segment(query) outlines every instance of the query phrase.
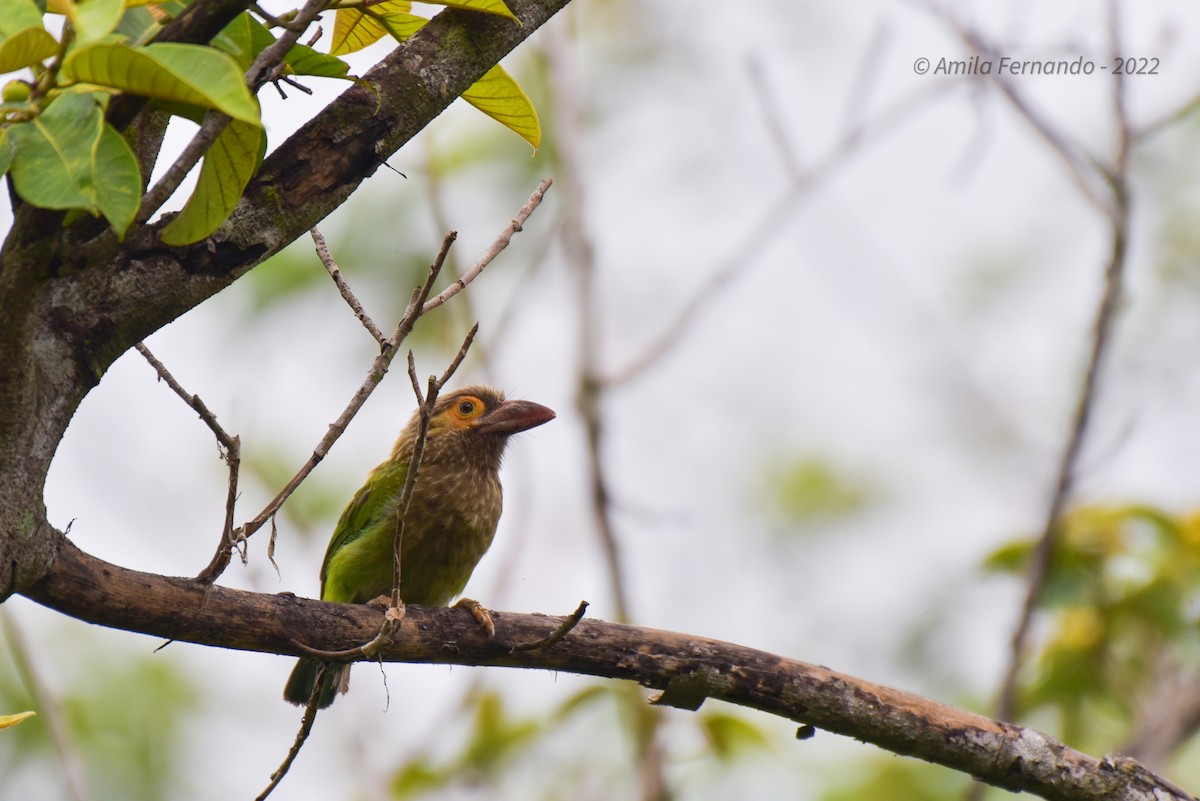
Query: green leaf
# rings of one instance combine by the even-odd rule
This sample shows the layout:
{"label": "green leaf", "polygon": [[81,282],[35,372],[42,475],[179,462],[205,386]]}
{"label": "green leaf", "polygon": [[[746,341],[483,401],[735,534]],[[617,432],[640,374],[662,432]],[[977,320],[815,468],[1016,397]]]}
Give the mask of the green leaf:
{"label": "green leaf", "polygon": [[404,42],[422,28],[429,21],[422,17],[406,13],[398,12],[381,16],[378,21],[383,26],[387,33],[400,42]]}
{"label": "green leaf", "polygon": [[116,28],[124,11],[124,0],[85,0],[85,2],[67,2],[66,7],[66,14],[74,29],[76,45],[82,45],[105,37]]}
{"label": "green leaf", "polygon": [[385,0],[387,1],[370,6],[369,13],[359,9],[341,9],[337,11],[330,51],[330,55],[342,55],[362,49],[377,41],[389,33],[379,20],[392,15],[406,15],[411,9],[411,3],[407,0]]}
{"label": "green leaf", "polygon": [[[245,72],[259,54],[276,41],[270,30],[246,13],[242,13],[212,40],[212,44],[234,57]],[[345,79],[349,77],[349,65],[337,58],[317,51],[310,47],[302,45],[294,45],[284,57],[291,74]]]}
{"label": "green leaf", "polygon": [[168,245],[185,245],[203,239],[217,229],[237,204],[246,185],[257,169],[265,147],[265,133],[259,125],[233,120],[219,135],[205,156],[196,188],[182,211],[161,231],[161,240]]}
{"label": "green leaf", "polygon": [[34,27],[43,28],[43,14],[32,0],[0,0],[0,36],[10,37],[25,29]]}
{"label": "green leaf", "polygon": [[700,716],[699,721],[703,732],[714,754],[723,761],[728,762],[746,752],[767,747],[769,742],[766,736],[755,726],[738,716],[722,713],[707,713]]}
{"label": "green leaf", "polygon": [[115,128],[105,123],[96,149],[94,161],[95,187],[95,204],[121,238],[132,223],[139,207],[142,187],[140,171],[136,157],[128,143]]}
{"label": "green leaf", "polygon": [[0,129],[0,177],[7,173],[12,161],[14,155],[15,149],[8,135],[9,129],[6,127]]}
{"label": "green leaf", "polygon": [[58,53],[59,43],[40,25],[26,28],[4,39],[0,44],[0,73],[12,72],[33,65]]}
{"label": "green leaf", "polygon": [[15,149],[11,169],[14,186],[18,194],[33,205],[54,209],[78,209],[103,214],[121,237],[136,213],[140,196],[141,180],[136,158],[123,138],[103,121],[103,114],[92,95],[64,94],[51,103],[41,115],[32,121],[9,127]]}
{"label": "green leaf", "polygon": [[[257,54],[265,45],[256,48],[254,30],[256,23],[247,11],[236,17],[211,40],[211,44],[232,56],[244,73],[251,66]],[[258,25],[267,35],[271,41],[275,40],[262,26]]]}
{"label": "green leaf", "polygon": [[519,22],[508,7],[500,0],[427,0],[432,4],[492,14],[502,16]]}
{"label": "green leaf", "polygon": [[540,143],[541,130],[537,112],[529,98],[515,81],[497,64],[462,94],[462,99],[519,135],[536,150]]}
{"label": "green leaf", "polygon": [[310,76],[354,80],[349,74],[349,65],[336,57],[322,53],[310,47],[303,45],[294,45],[285,57],[286,62],[293,74]]}
{"label": "green leaf", "polygon": [[[536,150],[540,143],[541,130],[537,112],[527,95],[500,65],[496,65],[460,95],[465,101],[518,134]],[[360,26],[361,30],[373,32],[380,26],[401,43],[409,38],[429,21],[424,18],[391,8],[390,2],[370,7]]]}
{"label": "green leaf", "polygon": [[64,62],[62,74],[65,79],[95,84],[146,97],[219,110],[236,120],[259,124],[259,110],[257,102],[245,85],[242,71],[233,57],[212,47],[173,43],[153,44],[140,48],[114,43],[96,43],[73,51]]}

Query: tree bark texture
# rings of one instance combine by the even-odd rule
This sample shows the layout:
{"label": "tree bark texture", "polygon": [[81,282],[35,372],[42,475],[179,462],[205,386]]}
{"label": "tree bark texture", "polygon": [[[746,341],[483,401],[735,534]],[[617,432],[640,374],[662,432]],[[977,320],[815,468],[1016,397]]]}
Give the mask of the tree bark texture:
{"label": "tree bark texture", "polygon": [[[379,657],[385,661],[533,668],[628,680],[662,691],[653,702],[694,711],[709,697],[753,708],[958,770],[993,785],[1061,801],[1167,801],[1192,797],[1124,758],[1095,759],[1037,731],[996,721],[928,699],[816,666],[738,645],[671,632],[584,619],[559,641],[545,649],[521,650],[521,644],[537,642],[557,630],[564,618],[493,611],[497,636],[489,641],[474,618],[463,609],[411,607]],[[384,612],[364,605],[335,604],[283,594],[269,595],[203,585],[193,579],[165,577],[121,568],[86,554],[64,539],[52,570],[23,593],[41,604],[90,622],[175,640],[214,646],[301,656],[305,647],[328,651],[348,649],[370,642],[383,626]]]}

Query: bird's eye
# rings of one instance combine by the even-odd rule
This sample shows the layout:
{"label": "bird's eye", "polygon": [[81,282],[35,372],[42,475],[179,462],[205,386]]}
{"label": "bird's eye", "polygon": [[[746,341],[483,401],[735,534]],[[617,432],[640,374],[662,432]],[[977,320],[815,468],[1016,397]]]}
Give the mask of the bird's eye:
{"label": "bird's eye", "polygon": [[471,415],[475,410],[475,402],[468,400],[464,400],[459,403],[457,409],[460,415],[465,416]]}

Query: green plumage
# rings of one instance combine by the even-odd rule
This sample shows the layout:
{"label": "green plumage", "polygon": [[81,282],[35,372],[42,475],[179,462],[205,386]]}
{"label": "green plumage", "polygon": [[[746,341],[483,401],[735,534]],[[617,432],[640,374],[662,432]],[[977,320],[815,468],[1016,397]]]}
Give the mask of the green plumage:
{"label": "green plumage", "polygon": [[[463,590],[475,567],[492,542],[503,505],[498,469],[509,436],[553,419],[553,411],[528,401],[507,401],[497,389],[474,385],[439,398],[431,419],[421,466],[406,518],[402,544],[400,594],[406,604],[445,606]],[[321,570],[321,599],[346,603],[364,603],[391,592],[394,577],[393,554],[398,521],[397,509],[420,419],[415,412],[397,441],[389,459],[375,468],[341,515],[328,546]],[[283,691],[285,701],[307,704],[321,663],[301,658]],[[328,666],[321,687],[319,707],[327,706],[348,687],[349,664]]]}

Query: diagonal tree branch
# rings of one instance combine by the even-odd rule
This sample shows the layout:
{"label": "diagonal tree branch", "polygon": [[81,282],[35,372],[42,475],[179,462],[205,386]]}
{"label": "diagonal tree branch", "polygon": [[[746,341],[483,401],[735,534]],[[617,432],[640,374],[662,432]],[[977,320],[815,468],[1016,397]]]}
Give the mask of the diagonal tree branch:
{"label": "diagonal tree branch", "polygon": [[[952,768],[999,787],[1032,793],[1053,801],[1194,801],[1192,795],[1124,757],[1095,758],[1074,750],[1050,736],[818,666],[729,643],[677,633],[584,619],[548,649],[519,650],[520,644],[555,635],[570,618],[495,612],[496,637],[488,640],[473,618],[454,609],[410,607],[396,626],[393,640],[374,656],[385,661],[533,668],[628,680],[662,691],[652,702],[694,711],[708,698],[735,703]],[[51,569],[24,592],[34,601],[80,619],[175,640],[213,646],[299,656],[313,648],[336,650],[369,640],[379,631],[384,615],[371,607],[248,592],[129,570],[92,557],[59,535],[59,553]]]}

